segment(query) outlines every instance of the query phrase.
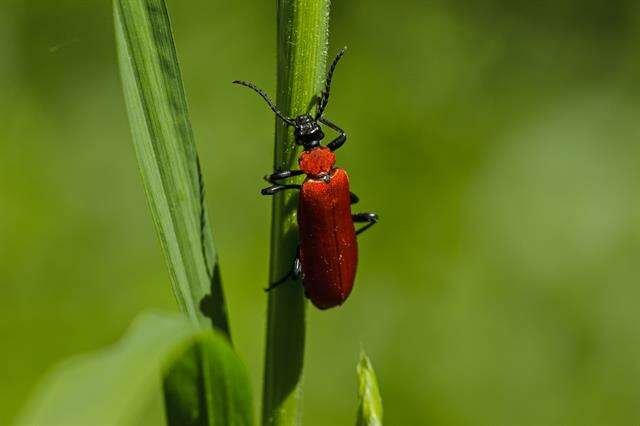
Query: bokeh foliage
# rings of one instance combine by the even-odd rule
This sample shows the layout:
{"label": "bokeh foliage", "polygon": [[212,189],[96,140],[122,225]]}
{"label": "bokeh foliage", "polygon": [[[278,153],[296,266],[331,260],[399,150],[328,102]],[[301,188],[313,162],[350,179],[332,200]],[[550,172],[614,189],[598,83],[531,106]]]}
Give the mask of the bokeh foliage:
{"label": "bokeh foliage", "polygon": [[[346,127],[350,137],[338,160],[349,169],[353,188],[361,198],[360,208],[379,212],[383,221],[362,237],[360,270],[353,296],[343,308],[328,313],[309,310],[304,407],[304,425],[341,423],[354,414],[356,387],[353,368],[362,341],[375,365],[385,402],[387,424],[626,425],[640,423],[640,312],[637,308],[640,252],[640,145],[638,59],[640,9],[635,1],[421,1],[373,2],[358,0],[332,4],[331,53],[346,43],[350,50],[336,74],[328,115]],[[138,311],[148,307],[176,309],[140,183],[118,79],[110,3],[95,1],[7,1],[0,6],[0,281],[2,288],[0,332],[4,361],[0,366],[0,425],[11,420],[42,372],[64,357],[114,342]],[[229,83],[235,78],[250,78],[275,93],[275,12],[272,2],[169,2],[194,129],[206,175],[209,207],[222,263],[235,344],[251,372],[254,390],[260,389],[265,313],[270,203],[257,193],[272,163],[273,114]]]}

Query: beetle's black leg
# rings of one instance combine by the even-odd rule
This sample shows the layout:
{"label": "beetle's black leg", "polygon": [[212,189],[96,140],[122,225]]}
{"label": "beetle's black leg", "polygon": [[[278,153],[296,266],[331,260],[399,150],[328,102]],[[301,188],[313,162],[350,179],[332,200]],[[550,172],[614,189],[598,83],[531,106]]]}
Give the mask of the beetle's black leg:
{"label": "beetle's black leg", "polygon": [[284,277],[269,285],[270,286],[264,290],[268,292],[272,290],[285,282],[290,278],[296,281],[302,276],[302,265],[300,260],[299,251],[299,247],[296,252],[296,256],[291,269]]}
{"label": "beetle's black leg", "polygon": [[350,192],[350,202],[351,204],[355,204],[359,202],[359,197],[355,194],[352,192]]}
{"label": "beetle's black leg", "polygon": [[377,222],[379,218],[377,214],[368,212],[369,213],[358,213],[352,215],[352,219],[354,223],[367,223],[366,225],[356,231],[356,236],[368,229],[372,226]]}
{"label": "beetle's black leg", "polygon": [[269,175],[264,176],[264,179],[269,182],[273,184],[277,183],[276,181],[284,179],[291,177],[298,176],[302,174],[304,174],[304,172],[300,170],[287,170],[285,171],[275,172]]}
{"label": "beetle's black leg", "polygon": [[299,190],[301,187],[301,185],[295,184],[287,184],[285,185],[275,185],[262,189],[261,192],[262,195],[273,195],[283,190],[291,189],[295,189]]}
{"label": "beetle's black leg", "polygon": [[339,133],[339,136],[330,142],[326,145],[331,151],[335,151],[339,148],[346,142],[347,136],[344,130],[331,121],[325,117],[321,117],[317,120],[328,126],[332,129]]}

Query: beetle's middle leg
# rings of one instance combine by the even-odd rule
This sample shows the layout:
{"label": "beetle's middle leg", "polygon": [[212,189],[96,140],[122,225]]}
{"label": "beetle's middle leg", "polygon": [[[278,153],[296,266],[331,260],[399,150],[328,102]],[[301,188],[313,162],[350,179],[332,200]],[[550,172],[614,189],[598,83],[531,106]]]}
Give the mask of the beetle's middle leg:
{"label": "beetle's middle leg", "polygon": [[299,246],[296,252],[296,256],[293,263],[291,270],[283,277],[275,282],[269,285],[270,286],[264,290],[267,292],[271,291],[291,278],[296,281],[302,276],[302,265],[300,259],[300,251]]}
{"label": "beetle's middle leg", "polygon": [[352,215],[352,219],[354,223],[368,223],[356,231],[356,235],[358,235],[371,227],[376,224],[379,218],[376,213],[366,212],[368,213],[358,213]]}
{"label": "beetle's middle leg", "polygon": [[295,189],[299,190],[301,189],[301,185],[297,184],[278,184],[262,189],[261,192],[262,195],[273,195],[283,190],[291,189]]}
{"label": "beetle's middle leg", "polygon": [[301,170],[287,170],[283,171],[275,172],[269,175],[264,176],[265,180],[270,183],[275,184],[280,180],[292,177],[298,176],[305,173]]}

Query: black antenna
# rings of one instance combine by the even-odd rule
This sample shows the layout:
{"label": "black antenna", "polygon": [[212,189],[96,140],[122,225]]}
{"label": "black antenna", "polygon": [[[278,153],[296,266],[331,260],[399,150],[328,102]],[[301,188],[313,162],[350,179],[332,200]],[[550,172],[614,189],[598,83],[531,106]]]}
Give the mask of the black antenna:
{"label": "black antenna", "polygon": [[326,79],[325,86],[324,90],[321,92],[321,96],[315,118],[317,120],[321,117],[327,105],[330,93],[331,80],[337,64],[341,58],[344,54],[347,49],[345,45],[338,53],[333,61],[331,65]]}
{"label": "black antenna", "polygon": [[252,83],[240,80],[236,80],[231,83],[237,84],[248,87],[252,89],[258,93],[267,103],[274,113],[282,120],[292,126],[296,126],[293,120],[283,115],[277,108],[266,93],[261,89]]}

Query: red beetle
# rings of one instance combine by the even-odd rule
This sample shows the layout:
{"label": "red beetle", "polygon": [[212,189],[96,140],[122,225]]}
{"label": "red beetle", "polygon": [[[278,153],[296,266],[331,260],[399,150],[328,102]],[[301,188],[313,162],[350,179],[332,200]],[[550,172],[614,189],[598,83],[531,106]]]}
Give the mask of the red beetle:
{"label": "red beetle", "polygon": [[[264,195],[272,195],[282,190],[293,189],[300,190],[298,209],[299,246],[292,270],[284,277],[269,286],[268,291],[292,277],[296,279],[302,277],[305,294],[317,308],[326,309],[341,305],[348,298],[353,286],[358,258],[356,236],[377,222],[378,216],[374,213],[351,214],[351,205],[359,200],[350,192],[347,173],[343,169],[335,168],[335,151],[346,142],[346,134],[342,129],[322,115],[328,101],[332,76],[338,62],[344,53],[344,47],[332,62],[315,116],[305,115],[289,118],[283,115],[264,92],[252,83],[237,80],[233,82],[255,90],[264,99],[279,118],[294,128],[295,142],[304,149],[299,158],[300,169],[275,172],[265,178],[273,185],[260,191]],[[320,145],[324,135],[319,122],[338,132],[339,136],[325,146]],[[303,184],[282,184],[277,182],[303,174],[307,176]],[[354,222],[367,223],[355,231]]]}

